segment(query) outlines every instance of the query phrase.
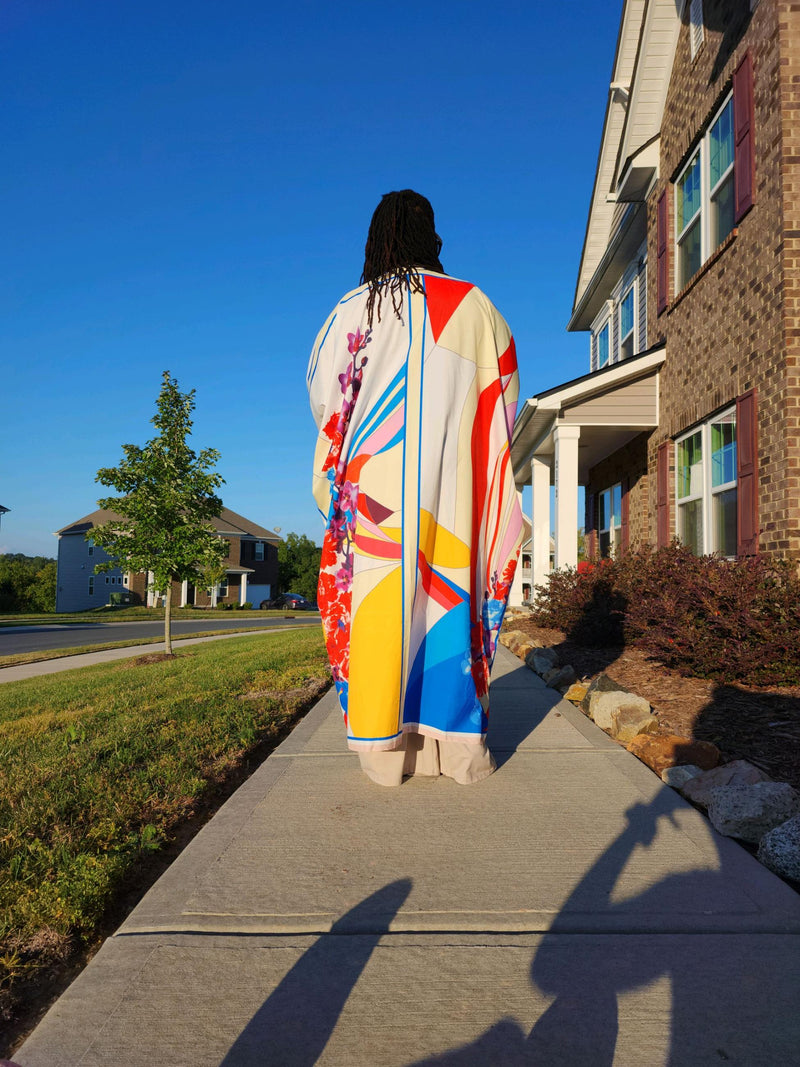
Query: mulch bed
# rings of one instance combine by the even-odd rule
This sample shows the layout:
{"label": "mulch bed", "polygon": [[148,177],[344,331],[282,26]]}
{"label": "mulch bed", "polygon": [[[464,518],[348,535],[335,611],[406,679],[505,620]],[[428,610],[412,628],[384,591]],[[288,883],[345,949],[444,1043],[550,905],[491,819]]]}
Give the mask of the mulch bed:
{"label": "mulch bed", "polygon": [[759,688],[721,683],[680,675],[634,647],[611,648],[588,648],[577,644],[560,631],[541,628],[525,617],[516,617],[507,625],[511,629],[517,629],[556,649],[563,664],[571,664],[580,678],[591,679],[603,671],[623,687],[645,697],[655,709],[664,734],[672,733],[698,740],[712,741],[720,750],[723,762],[743,758],[758,766],[776,780],[787,782],[800,791],[800,687]]}

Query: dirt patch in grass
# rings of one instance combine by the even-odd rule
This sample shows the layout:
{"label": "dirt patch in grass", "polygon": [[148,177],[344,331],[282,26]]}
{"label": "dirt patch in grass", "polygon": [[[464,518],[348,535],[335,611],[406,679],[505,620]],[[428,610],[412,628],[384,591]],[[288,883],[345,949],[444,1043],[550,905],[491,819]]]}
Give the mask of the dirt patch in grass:
{"label": "dirt patch in grass", "polygon": [[148,653],[122,662],[116,669],[119,670],[130,670],[142,666],[160,663],[178,658],[177,654],[164,652],[160,653]]}
{"label": "dirt patch in grass", "polygon": [[282,700],[287,707],[292,708],[303,705],[308,706],[309,701],[313,702],[324,694],[330,686],[330,681],[321,679],[313,679],[300,686],[285,690],[269,688],[251,690],[240,697],[241,700]]}
{"label": "dirt patch in grass", "polygon": [[758,766],[776,780],[787,782],[800,791],[800,687],[762,688],[717,683],[703,679],[684,677],[635,648],[588,648],[576,643],[560,631],[537,627],[529,620],[519,616],[508,627],[518,629],[556,649],[562,662],[571,664],[579,677],[590,679],[604,671],[616,682],[646,698],[656,710],[661,732],[712,742],[720,749],[723,761],[745,759]]}

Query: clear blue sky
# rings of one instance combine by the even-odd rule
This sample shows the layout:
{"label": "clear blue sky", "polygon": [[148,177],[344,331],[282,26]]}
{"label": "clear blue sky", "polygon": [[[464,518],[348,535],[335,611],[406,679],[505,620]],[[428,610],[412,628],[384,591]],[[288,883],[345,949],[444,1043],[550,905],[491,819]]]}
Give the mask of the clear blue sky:
{"label": "clear blue sky", "polygon": [[194,448],[217,447],[227,506],[268,527],[322,537],[309,489],[314,433],[303,382],[316,331],[338,298],[359,281],[368,221],[382,193],[396,188],[415,187],[434,204],[445,270],[478,283],[500,308],[516,336],[523,395],[530,395],[588,371],[587,336],[567,334],[618,26],[618,4],[513,2],[402,3],[239,0],[5,0],[0,9],[0,130],[5,155],[0,177],[0,344],[3,400],[0,421],[0,503],[12,510],[1,520],[0,551],[56,555],[52,532],[94,509],[102,488],[93,481],[98,467],[117,464],[123,443],[145,443],[163,371],[169,369],[184,390],[196,389]]}

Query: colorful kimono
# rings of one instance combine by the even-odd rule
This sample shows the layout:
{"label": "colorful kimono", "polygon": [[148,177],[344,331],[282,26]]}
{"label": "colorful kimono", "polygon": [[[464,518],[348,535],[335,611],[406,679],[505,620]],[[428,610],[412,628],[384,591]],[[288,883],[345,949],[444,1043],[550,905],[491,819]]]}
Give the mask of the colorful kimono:
{"label": "colorful kimono", "polygon": [[505,321],[484,294],[472,284],[421,269],[425,293],[403,292],[401,320],[384,293],[380,318],[367,328],[367,285],[350,292],[339,302],[319,333],[311,355],[307,379],[312,410],[319,430],[314,463],[313,494],[326,521],[318,593],[326,642],[351,749],[393,750],[402,747],[404,731],[444,740],[481,742],[487,730],[489,674],[521,543],[521,513],[510,462],[510,438],[519,390],[514,342]]}

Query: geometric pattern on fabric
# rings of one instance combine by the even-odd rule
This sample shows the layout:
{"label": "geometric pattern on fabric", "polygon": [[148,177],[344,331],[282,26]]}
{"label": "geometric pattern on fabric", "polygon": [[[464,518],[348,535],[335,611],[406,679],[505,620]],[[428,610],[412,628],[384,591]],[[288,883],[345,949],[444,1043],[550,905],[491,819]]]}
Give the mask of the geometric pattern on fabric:
{"label": "geometric pattern on fabric", "polygon": [[489,300],[473,284],[422,270],[423,293],[404,291],[402,320],[390,311],[368,326],[366,285],[345,295],[316,338],[306,380],[318,430],[312,490],[325,522],[318,594],[327,649],[351,748],[393,749],[401,746],[403,733],[416,732],[448,740],[481,742],[487,730],[489,674],[517,560],[521,536],[521,514],[510,463],[510,436],[518,394],[516,356],[509,328]]}

